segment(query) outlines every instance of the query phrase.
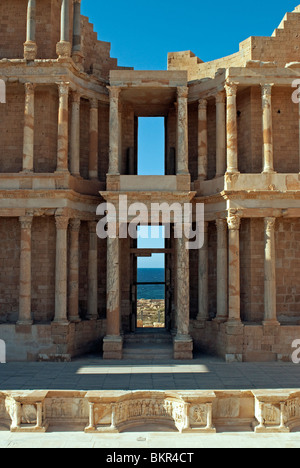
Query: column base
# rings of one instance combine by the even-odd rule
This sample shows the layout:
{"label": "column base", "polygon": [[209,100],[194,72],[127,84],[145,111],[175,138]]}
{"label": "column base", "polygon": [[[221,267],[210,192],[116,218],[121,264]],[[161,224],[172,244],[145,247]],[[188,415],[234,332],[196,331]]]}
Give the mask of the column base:
{"label": "column base", "polygon": [[33,41],[28,41],[24,43],[24,59],[28,61],[33,61],[36,59],[37,53],[37,44]]}
{"label": "column base", "polygon": [[179,336],[177,335],[173,340],[174,359],[177,360],[193,360],[193,341],[191,337],[189,336]]}
{"label": "column base", "polygon": [[280,322],[279,322],[276,320],[270,320],[266,321],[262,321],[264,322],[262,323],[264,327],[270,326],[274,327],[272,326],[280,326]]}
{"label": "column base", "polygon": [[78,317],[69,317],[69,322],[72,323],[80,323],[82,320]]}
{"label": "column base", "polygon": [[60,41],[56,46],[56,52],[59,58],[70,58],[71,56],[72,46],[70,42],[64,41]]}
{"label": "column base", "polygon": [[103,341],[103,359],[106,360],[122,360],[123,358],[123,338],[120,336],[106,336]]}
{"label": "column base", "polygon": [[219,324],[227,322],[228,317],[224,316],[220,316],[219,318],[218,316],[214,318],[213,321],[214,322]]}

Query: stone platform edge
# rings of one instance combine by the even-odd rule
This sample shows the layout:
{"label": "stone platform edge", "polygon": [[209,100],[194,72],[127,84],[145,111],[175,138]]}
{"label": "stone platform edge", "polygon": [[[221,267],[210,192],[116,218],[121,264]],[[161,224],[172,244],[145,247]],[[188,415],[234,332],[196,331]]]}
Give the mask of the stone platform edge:
{"label": "stone platform edge", "polygon": [[0,430],[9,430],[13,432],[46,432],[49,427],[64,428],[81,430],[86,433],[117,433],[151,424],[157,425],[160,430],[177,430],[181,433],[215,433],[224,430],[235,432],[247,429],[259,433],[282,433],[300,429],[300,390],[268,390],[180,391],[12,391],[0,391]]}

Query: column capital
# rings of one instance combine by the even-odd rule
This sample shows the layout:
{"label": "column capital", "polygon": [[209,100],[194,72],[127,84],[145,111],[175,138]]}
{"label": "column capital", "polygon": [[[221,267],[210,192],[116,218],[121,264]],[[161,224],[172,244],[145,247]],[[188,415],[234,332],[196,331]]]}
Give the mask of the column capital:
{"label": "column capital", "polygon": [[22,216],[18,218],[20,219],[19,220],[21,225],[21,229],[31,229],[33,220],[33,216]]}
{"label": "column capital", "polygon": [[232,231],[238,231],[240,228],[241,219],[240,216],[236,215],[230,215],[227,219],[228,229]]}
{"label": "column capital", "polygon": [[274,231],[276,222],[276,218],[274,217],[266,217],[265,219],[264,217],[265,229],[267,231]]}
{"label": "column capital", "polygon": [[28,82],[24,83],[24,85],[25,91],[27,95],[34,94],[35,88],[36,88],[36,84],[29,82]]}
{"label": "column capital", "polygon": [[271,84],[261,84],[262,96],[265,97],[271,97],[272,93],[272,89],[274,85],[274,83],[269,83]]}
{"label": "column capital", "polygon": [[67,95],[69,94],[70,84],[69,82],[58,82],[56,83],[57,85],[59,90],[59,94],[62,95]]}
{"label": "column capital", "polygon": [[231,82],[226,82],[225,87],[225,89],[227,97],[235,97],[237,93],[238,85],[237,83]]}
{"label": "column capital", "polygon": [[226,100],[226,96],[224,91],[222,91],[218,92],[215,96],[216,104],[225,104]]}
{"label": "column capital", "polygon": [[73,232],[78,232],[80,231],[81,221],[80,219],[76,218],[72,218],[70,221],[70,230]]}
{"label": "column capital", "polygon": [[118,86],[107,86],[110,95],[110,99],[119,99],[120,92],[122,91],[122,88]]}
{"label": "column capital", "polygon": [[67,230],[69,223],[69,217],[65,216],[58,215],[60,216],[55,216],[56,228],[59,230]]}
{"label": "column capital", "polygon": [[207,105],[208,103],[207,99],[202,99],[202,98],[198,100],[198,108],[201,109],[205,109],[205,110],[207,109]]}
{"label": "column capital", "polygon": [[177,87],[177,95],[178,99],[182,99],[183,98],[187,99],[188,98],[189,88],[186,86],[181,86]]}

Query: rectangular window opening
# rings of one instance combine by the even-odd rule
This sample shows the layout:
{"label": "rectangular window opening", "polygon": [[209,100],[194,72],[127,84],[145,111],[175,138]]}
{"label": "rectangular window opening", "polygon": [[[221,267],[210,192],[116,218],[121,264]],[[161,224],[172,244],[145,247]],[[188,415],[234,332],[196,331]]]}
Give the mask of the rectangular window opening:
{"label": "rectangular window opening", "polygon": [[165,175],[165,118],[161,117],[140,117],[138,120],[138,175]]}

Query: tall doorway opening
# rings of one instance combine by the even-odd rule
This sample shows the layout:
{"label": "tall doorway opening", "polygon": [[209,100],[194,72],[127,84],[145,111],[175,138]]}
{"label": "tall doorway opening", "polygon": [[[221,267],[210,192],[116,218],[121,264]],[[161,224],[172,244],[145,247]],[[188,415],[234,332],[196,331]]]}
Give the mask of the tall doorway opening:
{"label": "tall doorway opening", "polygon": [[164,330],[167,328],[166,305],[166,262],[164,250],[165,246],[164,231],[164,227],[160,226],[151,227],[149,226],[141,226],[138,230],[138,237],[137,244],[138,250],[136,284],[136,331],[148,330]]}

